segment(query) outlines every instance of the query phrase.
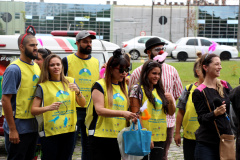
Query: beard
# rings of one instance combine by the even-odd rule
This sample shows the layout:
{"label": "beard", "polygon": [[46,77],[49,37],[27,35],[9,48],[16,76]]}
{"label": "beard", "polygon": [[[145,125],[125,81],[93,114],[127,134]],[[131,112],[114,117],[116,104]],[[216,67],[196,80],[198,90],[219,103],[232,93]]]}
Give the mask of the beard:
{"label": "beard", "polygon": [[92,49],[91,46],[86,46],[88,47],[84,48],[80,46],[80,53],[86,54],[87,55],[91,54]]}
{"label": "beard", "polygon": [[[36,56],[34,56],[32,51],[31,53],[26,47],[25,49],[25,55],[29,58],[33,60],[38,59],[38,52]],[[35,51],[35,50],[34,49],[34,51]],[[37,50],[36,49],[36,51],[37,51]]]}

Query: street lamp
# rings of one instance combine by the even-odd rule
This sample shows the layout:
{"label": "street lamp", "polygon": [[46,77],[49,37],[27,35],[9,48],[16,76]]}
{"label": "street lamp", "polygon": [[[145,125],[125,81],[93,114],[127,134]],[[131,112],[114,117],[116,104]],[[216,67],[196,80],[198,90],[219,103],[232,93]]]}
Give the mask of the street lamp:
{"label": "street lamp", "polygon": [[156,0],[152,0],[152,8],[151,12],[152,10],[151,17],[151,36],[152,36],[153,22],[153,11],[154,1]]}

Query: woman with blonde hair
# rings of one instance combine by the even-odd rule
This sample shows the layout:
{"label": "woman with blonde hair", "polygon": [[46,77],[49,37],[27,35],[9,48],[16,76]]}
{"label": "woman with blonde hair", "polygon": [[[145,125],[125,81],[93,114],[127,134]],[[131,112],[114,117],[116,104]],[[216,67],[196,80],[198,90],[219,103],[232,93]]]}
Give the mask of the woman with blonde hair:
{"label": "woman with blonde hair", "polygon": [[183,126],[183,146],[184,160],[195,160],[194,155],[196,143],[195,133],[199,126],[199,124],[197,118],[197,114],[194,105],[192,101],[192,95],[194,91],[203,81],[204,80],[200,65],[200,59],[202,55],[202,53],[201,52],[197,52],[197,56],[199,57],[195,62],[193,67],[194,77],[197,78],[197,82],[190,84],[187,85],[183,91],[177,105],[177,108],[179,108],[177,115],[176,122],[176,130],[174,139],[177,146],[181,146],[181,138],[180,134],[181,126]]}
{"label": "woman with blonde hair", "polygon": [[[222,68],[221,63],[219,56],[212,54],[207,53],[202,56],[200,60],[200,64],[204,79],[203,83],[196,88],[193,93],[192,98],[198,117],[198,121],[200,125],[195,134],[196,138],[195,159],[198,160],[204,160],[208,159],[215,160],[220,160],[219,145],[220,140],[219,136],[223,134],[232,135],[229,119],[224,115],[229,114],[230,102],[229,95],[231,88],[230,84],[225,81],[218,79],[220,72]],[[223,103],[217,106],[216,107],[215,99],[218,99]]]}
{"label": "woman with blonde hair", "polygon": [[42,150],[43,155],[42,160],[49,160],[56,159],[67,160],[71,155],[71,149],[72,149],[74,133],[76,129],[76,102],[81,106],[85,106],[85,99],[82,95],[78,87],[75,83],[74,79],[70,77],[65,77],[63,73],[63,67],[62,62],[60,57],[54,54],[50,54],[44,61],[42,70],[33,102],[32,107],[31,113],[34,115],[43,115],[43,125],[39,134],[41,138]]}
{"label": "woman with blonde hair", "polygon": [[129,69],[130,63],[124,58],[124,50],[118,49],[113,52],[113,56],[108,60],[105,74],[105,78],[99,80],[93,85],[92,90],[92,97],[93,107],[87,109],[86,124],[88,130],[90,141],[90,149],[91,155],[93,160],[120,160],[121,158],[118,145],[117,138],[118,133],[126,126],[127,122],[126,120],[134,119],[138,116],[136,114],[128,111],[129,101],[128,96],[128,92],[125,77]]}

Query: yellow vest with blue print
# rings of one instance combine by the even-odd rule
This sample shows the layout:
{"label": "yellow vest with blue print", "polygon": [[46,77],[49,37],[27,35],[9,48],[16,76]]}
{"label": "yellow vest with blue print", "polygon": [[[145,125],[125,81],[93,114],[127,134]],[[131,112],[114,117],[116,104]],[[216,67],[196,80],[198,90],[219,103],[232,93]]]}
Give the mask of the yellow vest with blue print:
{"label": "yellow vest with blue print", "polygon": [[[149,131],[152,131],[152,135],[151,140],[155,142],[162,141],[166,141],[167,131],[166,115],[164,112],[161,99],[157,93],[157,90],[154,88],[152,92],[153,95],[155,99],[155,109],[153,105],[150,101],[148,101],[147,106],[147,110],[151,117],[149,120],[142,120],[143,128],[145,128]],[[142,105],[148,99],[144,91],[143,86],[141,86],[142,92],[143,93],[142,100]],[[143,111],[142,116],[145,116],[145,114]]]}
{"label": "yellow vest with blue print", "polygon": [[[86,100],[86,104],[83,108],[87,108],[88,105],[91,97],[91,88],[94,82],[96,82],[99,78],[99,62],[96,58],[92,57],[89,59],[82,59],[78,57],[76,57],[78,56],[74,53],[68,56],[67,57],[68,65],[68,69],[67,73],[69,77],[71,77],[75,78],[75,80],[81,91]],[[77,103],[77,107],[81,107],[78,105]]]}
{"label": "yellow vest with blue print", "polygon": [[[61,81],[47,81],[38,85],[42,88],[43,94],[43,106],[48,106],[55,102],[62,102],[62,104],[60,105],[58,110],[48,111],[44,113],[43,114],[43,120],[44,122],[43,129],[46,137],[70,132],[74,132],[75,130],[77,118],[76,113],[76,101],[75,92],[69,89],[67,84],[65,84],[65,91]],[[74,79],[70,77],[66,77],[66,78],[70,83],[74,83]]]}
{"label": "yellow vest with blue print", "polygon": [[16,105],[15,118],[22,119],[28,119],[35,118],[31,113],[32,102],[33,102],[35,90],[36,90],[36,85],[39,79],[40,73],[41,72],[39,66],[35,63],[32,64],[32,65],[22,61],[19,59],[18,59],[10,64],[15,64],[20,68],[21,72],[21,79],[20,86],[16,95]]}
{"label": "yellow vest with blue print", "polygon": [[[183,123],[182,121],[184,137],[185,138],[193,140],[196,140],[195,133],[196,131],[199,127],[200,126],[198,121],[198,117],[195,109],[194,104],[192,101],[192,95],[194,91],[197,87],[193,84],[186,104],[185,113],[183,119]],[[186,90],[187,88],[187,91],[191,84],[190,84],[186,86]]]}
{"label": "yellow vest with blue print", "polygon": [[[126,124],[126,119],[123,117],[110,117],[98,116],[97,119],[94,135],[96,137],[116,138],[117,138],[118,133],[124,128],[126,127],[127,123]],[[102,86],[104,93],[104,107],[112,110],[125,111],[129,110],[128,109],[128,106],[127,99],[122,91],[119,85],[112,84],[113,92],[113,105],[112,107],[108,106],[108,98],[105,80],[103,79],[100,80],[96,82]],[[126,88],[127,90],[127,86],[126,84]]]}

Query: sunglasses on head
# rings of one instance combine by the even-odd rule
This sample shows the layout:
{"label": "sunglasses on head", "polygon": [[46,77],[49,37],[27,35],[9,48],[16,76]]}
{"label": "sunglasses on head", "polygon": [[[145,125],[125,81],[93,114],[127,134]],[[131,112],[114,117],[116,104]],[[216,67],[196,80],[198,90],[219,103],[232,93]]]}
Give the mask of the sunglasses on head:
{"label": "sunglasses on head", "polygon": [[122,68],[116,67],[113,69],[118,69],[119,71],[119,73],[124,73],[124,72],[128,73],[129,72],[129,68]]}
{"label": "sunglasses on head", "polygon": [[165,47],[159,48],[161,47],[157,47],[151,50],[154,50],[152,51],[160,52],[161,50],[165,50]]}

